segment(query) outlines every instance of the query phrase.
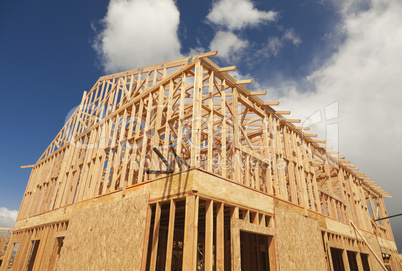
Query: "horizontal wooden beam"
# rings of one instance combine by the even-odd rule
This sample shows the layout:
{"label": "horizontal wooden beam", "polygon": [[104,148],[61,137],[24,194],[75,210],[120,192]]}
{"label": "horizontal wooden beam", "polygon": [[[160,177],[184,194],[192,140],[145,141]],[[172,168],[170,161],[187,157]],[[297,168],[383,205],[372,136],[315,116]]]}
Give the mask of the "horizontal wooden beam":
{"label": "horizontal wooden beam", "polygon": [[230,66],[228,67],[223,67],[217,70],[220,72],[222,72],[235,71],[237,68],[237,66]]}
{"label": "horizontal wooden beam", "polygon": [[302,121],[299,119],[285,119],[285,122],[288,123],[299,123]]}
{"label": "horizontal wooden beam", "polygon": [[319,148],[328,149],[333,149],[333,146],[332,146],[318,145]]}
{"label": "horizontal wooden beam", "polygon": [[263,102],[263,105],[268,106],[277,106],[281,103],[277,102]]}
{"label": "horizontal wooden beam", "polygon": [[325,143],[326,141],[326,140],[312,139],[312,142],[317,143]]}
{"label": "horizontal wooden beam", "polygon": [[288,115],[292,114],[291,113],[291,111],[275,111],[275,114]]}
{"label": "horizontal wooden beam", "polygon": [[12,230],[12,228],[8,228],[0,227],[0,230],[6,230],[9,231],[7,230]]}
{"label": "horizontal wooden beam", "polygon": [[[345,163],[350,163],[350,161],[346,160],[339,159],[338,162]],[[341,157],[337,157],[335,158],[339,158]]]}
{"label": "horizontal wooden beam", "polygon": [[310,130],[310,127],[295,127],[296,130]]}
{"label": "horizontal wooden beam", "polygon": [[337,151],[333,151],[327,150],[326,152],[330,154],[339,154],[339,152]]}
{"label": "horizontal wooden beam", "polygon": [[307,137],[316,137],[319,135],[315,134],[310,134],[304,133],[303,135]]}
{"label": "horizontal wooden beam", "polygon": [[262,95],[266,95],[267,93],[267,91],[253,91],[249,94],[252,96]]}
{"label": "horizontal wooden beam", "polygon": [[27,168],[32,168],[35,166],[33,165],[27,165],[19,167],[22,169]]}
{"label": "horizontal wooden beam", "polygon": [[333,155],[334,158],[343,159],[345,159],[345,156],[335,155]]}
{"label": "horizontal wooden beam", "polygon": [[245,80],[236,80],[236,83],[234,84],[251,84],[253,81],[253,79],[247,79]]}

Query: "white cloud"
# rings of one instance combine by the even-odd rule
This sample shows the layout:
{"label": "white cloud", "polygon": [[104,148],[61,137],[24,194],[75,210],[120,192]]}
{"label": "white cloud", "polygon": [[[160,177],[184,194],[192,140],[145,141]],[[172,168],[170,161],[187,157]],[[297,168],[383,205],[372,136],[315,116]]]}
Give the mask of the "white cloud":
{"label": "white cloud", "polygon": [[279,52],[280,50],[283,46],[283,42],[278,37],[274,36],[275,37],[270,37],[268,41],[267,46],[262,50],[266,50],[269,56],[271,54],[276,56]]}
{"label": "white cloud", "polygon": [[302,42],[300,37],[294,31],[294,29],[287,29],[282,37],[282,39],[286,41],[290,41],[292,44],[297,46],[298,45]]}
{"label": "white cloud", "polygon": [[12,228],[13,227],[18,214],[18,211],[16,210],[10,210],[5,207],[0,207],[0,227]]}
{"label": "white cloud", "polygon": [[251,1],[247,0],[220,0],[213,3],[212,11],[207,15],[207,19],[211,22],[218,25],[223,26],[231,30],[236,30],[241,29],[247,27],[252,27],[264,23],[271,21],[275,21],[277,18],[277,12],[271,11],[266,12],[256,9]]}
{"label": "white cloud", "polygon": [[[339,124],[339,150],[361,170],[386,190],[396,197],[388,207],[388,214],[399,212],[398,206],[402,206],[400,178],[402,171],[400,164],[400,154],[402,150],[402,126],[399,119],[402,114],[402,93],[401,89],[402,83],[402,15],[402,2],[397,0],[372,0],[363,9],[357,10],[357,4],[352,5],[347,0],[339,9],[343,18],[341,24],[346,38],[335,53],[318,69],[308,77],[314,88],[312,92],[303,93],[299,91],[297,82],[288,81],[277,87],[277,97],[281,102],[281,109],[289,109],[293,111],[292,118],[297,117],[306,118],[319,110],[324,118],[324,107],[334,102],[339,102],[339,119],[331,121]],[[318,129],[325,134],[325,125]],[[329,140],[328,145],[333,144]]]}
{"label": "white cloud", "polygon": [[292,28],[285,30],[285,31],[281,37],[273,36],[272,36],[268,38],[268,42],[262,46],[262,48],[257,51],[256,54],[257,58],[264,57],[277,56],[285,45],[287,44],[285,43],[291,43],[296,46],[298,46],[302,41],[299,35],[298,36]]}
{"label": "white cloud", "polygon": [[247,40],[242,40],[238,38],[235,34],[229,31],[228,32],[222,31],[218,31],[213,39],[210,44],[210,51],[217,50],[219,51],[219,57],[227,61],[232,61],[238,57],[238,54],[242,52],[249,44]]}
{"label": "white cloud", "polygon": [[175,59],[182,57],[180,53],[180,42],[177,34],[180,14],[175,4],[174,0],[111,0],[109,4],[107,13],[103,20],[103,30],[99,33],[93,45],[102,60],[102,64],[106,72],[113,72],[140,67]]}
{"label": "white cloud", "polygon": [[205,53],[205,49],[202,47],[197,47],[193,48],[190,48],[190,49],[187,55],[190,56],[191,56],[199,54]]}

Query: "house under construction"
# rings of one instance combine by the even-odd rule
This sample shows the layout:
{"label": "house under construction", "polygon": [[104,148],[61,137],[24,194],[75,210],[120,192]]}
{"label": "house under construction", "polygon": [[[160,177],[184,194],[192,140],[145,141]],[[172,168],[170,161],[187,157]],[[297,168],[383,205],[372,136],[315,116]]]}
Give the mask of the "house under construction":
{"label": "house under construction", "polygon": [[7,250],[0,270],[163,270],[167,271],[190,270],[336,270],[402,270],[389,220],[374,221],[387,216],[383,198],[390,196],[342,156],[328,149],[324,141],[314,138],[318,135],[308,133],[309,127],[297,126],[300,120],[284,118],[290,112],[273,109],[279,102],[267,102],[258,98],[266,92],[252,91],[245,87],[252,80],[236,80],[227,73],[237,67],[220,67],[210,60],[217,52],[211,52],[169,62],[100,77],[89,92],[84,92],[81,103],[33,167]]}

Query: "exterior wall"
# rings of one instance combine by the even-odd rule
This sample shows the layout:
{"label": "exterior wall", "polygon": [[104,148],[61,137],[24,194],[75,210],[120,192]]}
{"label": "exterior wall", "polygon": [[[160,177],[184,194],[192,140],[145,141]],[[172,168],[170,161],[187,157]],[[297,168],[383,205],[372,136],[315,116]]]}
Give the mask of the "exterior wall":
{"label": "exterior wall", "polygon": [[[38,253],[33,270],[69,270],[152,270],[152,266],[164,267],[169,244],[173,244],[173,238],[181,238],[178,242],[183,242],[182,253],[182,270],[196,270],[199,262],[207,262],[206,258],[200,259],[199,249],[205,249],[203,255],[210,255],[209,265],[215,268],[232,268],[239,271],[245,265],[244,246],[247,241],[240,238],[242,232],[250,233],[256,236],[268,236],[269,243],[265,247],[271,270],[332,270],[332,260],[327,251],[333,248],[367,254],[371,270],[382,270],[365,244],[349,225],[328,218],[320,214],[271,196],[266,195],[218,176],[199,170],[190,171],[159,179],[128,188],[125,192],[114,193],[79,203],[23,221],[19,221],[11,243],[20,242],[13,270],[25,269],[28,264],[29,253],[32,249],[32,240],[40,240]],[[172,202],[185,202],[180,213],[176,212],[176,224],[184,223],[181,234],[170,235],[168,229],[178,225],[171,224]],[[362,233],[380,259],[382,250],[387,249],[391,252],[393,241],[388,248],[381,248],[374,235],[367,232]],[[64,244],[58,256],[56,238],[64,237]],[[254,270],[253,263],[249,263],[248,270]],[[7,252],[6,259],[10,257],[10,248]],[[359,262],[359,270],[363,270],[361,262]],[[219,236],[226,236],[222,240]]]}
{"label": "exterior wall", "polygon": [[140,270],[146,224],[146,220],[148,201],[147,195],[143,195],[134,198],[130,198],[85,210],[79,211],[71,217],[68,230],[65,237],[62,253],[57,265],[56,270],[76,270],[77,266],[82,270]]}
{"label": "exterior wall", "polygon": [[325,270],[325,262],[324,253],[320,229],[317,221],[309,217],[303,216],[303,210],[299,210],[299,212],[289,211],[289,206],[284,206],[289,204],[278,202],[275,209],[276,235],[276,239],[277,245],[280,270]]}

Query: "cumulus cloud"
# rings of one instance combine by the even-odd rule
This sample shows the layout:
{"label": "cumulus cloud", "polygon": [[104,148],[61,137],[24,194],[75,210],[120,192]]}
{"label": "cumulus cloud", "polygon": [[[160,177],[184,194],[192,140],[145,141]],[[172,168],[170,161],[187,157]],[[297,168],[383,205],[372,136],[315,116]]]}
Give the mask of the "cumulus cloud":
{"label": "cumulus cloud", "polygon": [[257,50],[256,55],[258,58],[263,57],[277,56],[280,52],[283,47],[290,43],[296,46],[297,46],[302,43],[302,41],[299,35],[295,33],[294,29],[291,29],[293,28],[285,30],[285,31],[281,37],[273,36],[269,37],[267,43],[262,46],[261,49]]}
{"label": "cumulus cloud", "polygon": [[[327,145],[339,146],[340,152],[370,178],[394,197],[386,202],[389,215],[400,213],[402,204],[402,199],[400,195],[402,191],[401,183],[402,169],[400,165],[400,155],[402,151],[402,126],[399,119],[402,114],[402,93],[401,89],[402,83],[402,15],[402,2],[397,0],[372,0],[362,6],[360,1],[346,1],[337,3],[342,20],[336,29],[344,31],[341,36],[345,37],[337,51],[306,79],[311,85],[313,90],[308,92],[302,91],[300,87],[304,82],[299,82],[286,79],[280,84],[273,86],[275,97],[270,96],[270,100],[278,100],[282,103],[278,110],[292,110],[291,118],[301,118],[303,122],[319,122],[312,126],[313,130],[308,132],[318,132],[320,138],[329,139]],[[402,243],[402,236],[395,233],[395,229],[402,229],[402,219],[390,219],[399,248]],[[339,116],[334,118],[333,114],[326,112],[326,107],[336,103]],[[334,125],[338,127],[336,131],[332,129]]]}
{"label": "cumulus cloud", "polygon": [[178,30],[180,14],[174,0],[111,0],[109,4],[107,13],[102,22],[102,28],[94,41],[93,46],[101,58],[102,64],[106,72],[113,72],[140,67],[175,59],[182,57],[180,51],[181,47],[177,32]]}
{"label": "cumulus cloud", "polygon": [[18,211],[16,210],[10,210],[5,207],[0,207],[0,227],[12,228],[13,227],[18,214]]}
{"label": "cumulus cloud", "polygon": [[[402,127],[397,124],[397,119],[402,113],[402,108],[399,104],[402,99],[402,93],[400,89],[402,82],[402,67],[400,63],[402,56],[402,18],[399,14],[402,9],[402,4],[397,1],[391,1],[373,0],[370,9],[357,13],[349,13],[343,8],[344,15],[343,28],[346,32],[347,38],[336,53],[319,69],[313,72],[307,79],[314,85],[315,92],[300,93],[293,87],[286,85],[284,96],[284,103],[292,103],[292,108],[300,103],[300,99],[311,104],[319,104],[323,106],[334,101],[339,101],[341,121],[343,132],[354,131],[344,143],[349,142],[355,146],[347,149],[359,149],[373,140],[384,141],[384,138],[395,137],[400,140],[392,143],[392,149],[402,147],[401,142]],[[305,108],[305,104],[299,109],[305,111],[303,115],[307,116],[310,109]]]}
{"label": "cumulus cloud", "polygon": [[210,51],[217,50],[219,51],[219,56],[223,59],[228,61],[236,59],[239,53],[241,53],[248,45],[248,41],[239,39],[235,34],[229,31],[228,32],[222,31],[218,31],[213,39],[210,44]]}
{"label": "cumulus cloud", "polygon": [[213,3],[213,6],[210,12],[207,16],[207,20],[217,25],[225,27],[230,30],[238,30],[247,27],[256,26],[262,23],[276,20],[278,16],[277,12],[271,11],[261,11],[255,8],[252,2],[248,0],[220,0]]}
{"label": "cumulus cloud", "polygon": [[[281,101],[282,109],[291,109],[293,113],[291,117],[300,117],[304,120],[319,110],[323,124],[317,129],[325,136],[327,124],[339,124],[339,150],[359,168],[386,190],[395,197],[388,206],[388,214],[399,213],[398,206],[402,206],[402,200],[399,195],[401,190],[400,179],[402,172],[400,165],[400,154],[402,150],[402,128],[399,118],[402,114],[402,108],[400,104],[402,100],[402,64],[402,19],[400,15],[402,11],[402,2],[395,0],[371,0],[369,4],[358,10],[356,5],[352,5],[347,1],[338,8],[342,18],[341,24],[346,38],[335,53],[318,69],[306,79],[312,84],[314,91],[308,92],[301,92],[297,82],[288,81],[277,87],[277,97]],[[325,106],[338,102],[339,108],[339,117],[330,121],[326,120]],[[393,228],[402,228],[402,222]],[[330,140],[327,145],[332,145],[334,140]]]}
{"label": "cumulus cloud", "polygon": [[300,36],[295,33],[294,29],[290,28],[292,29],[287,29],[282,37],[282,40],[286,41],[290,41],[293,45],[299,45],[302,41],[300,37]]}

